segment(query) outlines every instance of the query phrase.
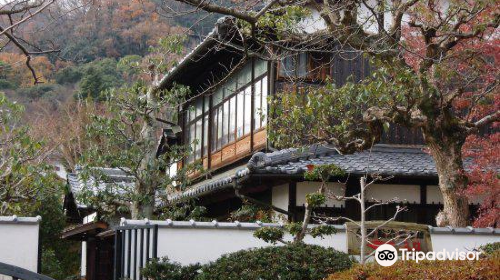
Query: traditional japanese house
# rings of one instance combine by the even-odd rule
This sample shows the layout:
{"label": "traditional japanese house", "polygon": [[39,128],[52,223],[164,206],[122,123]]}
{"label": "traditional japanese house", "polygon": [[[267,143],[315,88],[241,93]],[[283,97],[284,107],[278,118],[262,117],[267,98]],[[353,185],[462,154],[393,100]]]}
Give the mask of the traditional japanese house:
{"label": "traditional japanese house", "polygon": [[[182,109],[180,124],[183,132],[178,136],[184,144],[193,143],[193,154],[179,164],[184,164],[199,161],[207,171],[193,174],[194,184],[172,195],[172,199],[194,198],[199,204],[207,207],[209,216],[219,219],[226,219],[230,212],[240,208],[245,201],[271,208],[290,220],[300,219],[303,214],[306,194],[317,190],[319,182],[304,182],[303,174],[309,165],[335,164],[347,172],[349,176],[334,179],[329,187],[333,193],[351,195],[359,192],[359,176],[375,173],[393,178],[370,188],[366,197],[384,200],[398,197],[394,202],[373,210],[368,219],[385,219],[392,216],[396,205],[405,204],[409,210],[398,216],[397,220],[435,225],[435,216],[442,207],[442,198],[438,186],[438,179],[433,160],[424,150],[423,141],[420,132],[393,125],[384,135],[382,141],[371,150],[348,155],[341,155],[332,147],[314,146],[299,150],[292,149],[276,150],[268,139],[267,121],[268,97],[282,90],[300,91],[309,86],[321,86],[328,78],[340,87],[349,79],[355,82],[362,80],[370,75],[370,64],[361,54],[350,51],[328,52],[307,52],[291,55],[279,61],[264,60],[256,53],[241,66],[239,61],[244,57],[240,42],[227,34],[227,18],[222,18],[215,29],[167,75],[161,81],[162,88],[169,88],[176,84],[187,86],[191,89],[190,103]],[[318,212],[333,215],[342,215],[355,219],[359,218],[359,207],[356,203],[329,200]],[[346,188],[337,181],[347,181]]]}

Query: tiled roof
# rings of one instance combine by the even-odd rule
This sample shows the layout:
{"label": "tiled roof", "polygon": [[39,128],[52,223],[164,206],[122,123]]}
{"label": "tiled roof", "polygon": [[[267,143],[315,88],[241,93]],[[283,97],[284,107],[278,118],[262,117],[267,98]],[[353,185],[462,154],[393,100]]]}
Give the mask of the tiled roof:
{"label": "tiled roof", "polygon": [[[213,30],[207,34],[205,38],[180,60],[176,66],[169,70],[169,72],[162,77],[159,82],[159,87],[164,88],[170,84],[173,80],[173,78],[176,74],[176,73],[184,68],[189,64],[196,61],[198,55],[203,54],[204,51],[206,51],[205,48],[210,47],[214,44],[218,42],[217,38],[218,36],[217,23]],[[225,16],[218,19],[217,22],[218,24],[223,22],[231,17]]]}
{"label": "tiled roof", "polygon": [[[263,223],[259,221],[252,223],[234,221],[236,222],[219,222],[215,220],[211,222],[201,222],[192,220],[188,221],[173,221],[169,219],[165,221],[143,219],[145,220],[129,220],[122,217],[120,224],[120,226],[130,225],[128,226],[137,226],[154,224],[160,227],[173,228],[217,228],[240,229],[245,229],[254,230],[263,227],[282,227],[285,225],[281,223]],[[500,228],[480,228],[466,227],[462,228],[456,227],[435,227],[429,226],[430,233],[435,234],[466,234],[489,235],[500,235]],[[345,231],[345,225],[332,225],[340,232]],[[310,227],[314,227],[318,225],[310,225]]]}
{"label": "tiled roof", "polygon": [[0,216],[0,224],[38,224],[41,222],[42,218],[41,216],[31,217],[19,217],[15,215],[11,216]]}
{"label": "tiled roof", "polygon": [[230,175],[201,183],[171,198],[175,200],[190,197],[199,197],[220,190],[232,187],[233,182],[250,174],[269,174],[302,175],[307,169],[307,165],[319,165],[334,164],[341,168],[347,173],[359,175],[367,174],[376,174],[388,176],[406,177],[437,178],[437,174],[434,162],[431,156],[418,147],[402,147],[382,145],[377,145],[370,151],[364,151],[347,155],[342,155],[335,148],[324,146],[314,145],[304,149],[286,149],[269,153],[258,152],[253,155],[246,167],[240,169]]}
{"label": "tiled roof", "polygon": [[254,165],[254,173],[283,174],[301,174],[307,170],[307,165],[319,165],[334,164],[338,166],[348,173],[353,174],[373,174],[413,177],[430,177],[437,176],[434,162],[431,156],[423,151],[419,148],[402,148],[383,146],[376,146],[370,151],[366,151],[345,155],[340,154],[333,148],[313,146],[308,151],[299,153],[291,151],[280,152],[268,154],[258,159]]}
{"label": "tiled roof", "polygon": [[124,188],[129,188],[133,187],[134,181],[134,177],[127,174],[122,170],[118,168],[99,168],[95,168],[98,173],[102,174],[102,178],[97,185],[94,178],[89,178],[88,180],[84,180],[81,175],[81,169],[77,168],[74,173],[68,173],[67,177],[67,181],[70,187],[70,191],[74,196],[76,201],[77,206],[81,208],[85,208],[86,206],[78,200],[78,195],[86,188],[93,190],[97,192],[105,189],[107,185],[112,184],[117,185],[116,191],[125,193]]}

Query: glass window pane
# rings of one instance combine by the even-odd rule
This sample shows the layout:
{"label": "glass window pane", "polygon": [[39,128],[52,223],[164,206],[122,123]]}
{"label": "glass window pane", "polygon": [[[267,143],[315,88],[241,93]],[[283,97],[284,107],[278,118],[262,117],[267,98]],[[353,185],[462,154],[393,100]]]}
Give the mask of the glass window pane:
{"label": "glass window pane", "polygon": [[188,162],[190,162],[194,161],[195,156],[196,146],[194,143],[195,137],[196,137],[195,132],[195,125],[193,124],[189,126],[190,134],[189,138],[190,142],[191,148],[192,149],[189,157]]}
{"label": "glass window pane", "polygon": [[208,119],[208,115],[205,115],[204,118],[204,124],[203,141],[203,149],[204,153],[203,156],[207,156],[208,154],[208,130],[209,124]]}
{"label": "glass window pane", "polygon": [[296,60],[294,56],[289,56],[287,57],[286,57],[280,62],[279,75],[283,77],[293,77],[295,76]]}
{"label": "glass window pane", "polygon": [[251,101],[252,103],[251,94],[251,86],[248,86],[245,90],[244,92],[245,96],[245,103],[244,122],[244,134],[250,133],[251,131],[251,117],[252,119],[251,110]]}
{"label": "glass window pane", "polygon": [[196,122],[196,140],[195,138],[196,143],[195,147],[196,147],[195,151],[195,155],[196,159],[202,158],[201,157],[201,150],[202,138],[201,140],[202,134],[202,119],[201,119]]}
{"label": "glass window pane", "polygon": [[203,104],[203,97],[202,99],[201,97],[196,99],[195,104],[196,109],[195,114],[196,117],[200,116],[202,114]]}
{"label": "glass window pane", "polygon": [[205,99],[204,102],[204,113],[208,112],[210,104],[210,98],[209,96],[205,96],[204,99]]}
{"label": "glass window pane", "polygon": [[215,110],[213,111],[212,122],[212,128],[211,137],[212,135],[211,142],[211,146],[212,152],[217,150],[216,140],[217,138],[217,116],[217,110]]}
{"label": "glass window pane", "polygon": [[228,142],[228,137],[229,119],[229,101],[225,101],[223,105],[223,121],[222,140],[222,146],[226,145]]}
{"label": "glass window pane", "polygon": [[261,126],[260,117],[261,113],[261,109],[262,95],[261,93],[262,81],[260,80],[255,83],[255,87],[254,106],[254,115],[255,129],[259,129]]}
{"label": "glass window pane", "polygon": [[261,75],[262,75],[267,72],[267,61],[259,59],[256,59],[255,64],[255,76],[257,77]]}
{"label": "glass window pane", "polygon": [[223,98],[223,92],[221,88],[219,88],[216,90],[215,91],[213,95],[213,106],[219,105]]}
{"label": "glass window pane", "polygon": [[267,121],[267,108],[268,102],[267,104],[268,90],[268,79],[266,75],[262,80],[262,126],[265,126]]}
{"label": "glass window pane", "polygon": [[244,93],[242,90],[237,96],[237,111],[236,109],[237,115],[237,125],[236,130],[237,138],[239,138],[244,135],[243,134],[244,121],[243,116],[244,118]]}
{"label": "glass window pane", "polygon": [[298,72],[297,70],[298,77],[302,77],[300,78],[306,77],[307,73],[307,53],[300,53],[299,56],[298,63],[299,61],[298,68]]}
{"label": "glass window pane", "polygon": [[239,86],[243,86],[251,82],[252,64],[253,63],[248,63],[237,73],[238,79],[238,84]]}
{"label": "glass window pane", "polygon": [[233,96],[229,101],[230,103],[229,108],[230,106],[229,123],[229,142],[231,142],[235,141],[235,135],[236,115],[236,96]]}
{"label": "glass window pane", "polygon": [[222,128],[223,122],[222,124],[223,119],[222,110],[222,106],[217,109],[218,111],[218,121],[217,138],[217,149],[221,149],[222,145]]}

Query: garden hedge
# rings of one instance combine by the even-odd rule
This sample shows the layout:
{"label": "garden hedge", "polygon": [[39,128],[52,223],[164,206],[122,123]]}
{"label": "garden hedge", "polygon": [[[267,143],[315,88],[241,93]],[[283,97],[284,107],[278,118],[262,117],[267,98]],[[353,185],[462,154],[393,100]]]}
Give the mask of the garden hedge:
{"label": "garden hedge", "polygon": [[297,280],[320,280],[332,273],[350,268],[354,261],[346,254],[330,248],[325,248],[317,245],[295,244],[294,245],[278,246],[274,246],[240,251],[223,256],[214,262],[207,265],[202,268],[202,273],[194,279],[199,280],[274,280],[278,279]]}
{"label": "garden hedge", "polygon": [[497,280],[500,276],[500,259],[496,258],[487,258],[474,261],[424,261],[417,263],[413,261],[398,261],[393,266],[387,267],[383,267],[375,263],[369,264],[363,268],[358,265],[349,270],[331,275],[326,279],[331,280],[412,280],[416,279],[429,280],[473,280]]}
{"label": "garden hedge", "polygon": [[217,260],[201,267],[197,265],[184,267],[177,263],[165,259],[151,262],[143,271],[144,279],[157,280],[274,280],[278,279],[295,280],[320,280],[335,272],[351,268],[354,262],[348,255],[330,248],[326,248],[315,245],[295,244],[296,245],[276,246],[244,250],[224,255]]}

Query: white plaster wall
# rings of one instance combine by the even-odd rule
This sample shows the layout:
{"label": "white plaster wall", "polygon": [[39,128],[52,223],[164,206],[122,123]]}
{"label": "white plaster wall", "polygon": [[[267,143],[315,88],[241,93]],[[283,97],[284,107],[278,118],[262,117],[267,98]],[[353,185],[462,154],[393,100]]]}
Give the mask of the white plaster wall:
{"label": "white plaster wall", "polygon": [[[427,190],[427,203],[430,204],[435,203],[433,204],[443,203],[442,195],[440,191],[439,186],[435,185],[428,185],[426,186]],[[470,198],[469,200],[469,204],[480,204],[484,198],[477,196],[479,197]]]}
{"label": "white plaster wall", "polygon": [[432,204],[432,203],[436,204],[441,203],[443,202],[439,187],[436,185],[428,185],[426,186],[427,194],[427,204]]}
{"label": "white plaster wall", "polygon": [[[224,254],[250,248],[272,246],[257,238],[253,237],[254,230],[248,229],[239,229],[191,228],[176,228],[160,227],[158,234],[158,256],[161,257],[165,256],[172,260],[185,265],[199,262],[206,263],[214,261]],[[347,252],[345,233],[338,233],[323,239],[307,237],[305,243],[316,244],[327,247],[331,247],[342,251]],[[285,238],[290,240],[290,235]]]}
{"label": "white plaster wall", "polygon": [[[306,202],[305,198],[307,194],[317,192],[320,186],[321,182],[298,182],[297,185],[297,195],[296,200],[297,206],[303,206]],[[327,194],[340,195],[344,195],[345,191],[343,185],[338,183],[329,183],[327,186]],[[327,199],[326,206],[331,207],[338,207],[345,206],[345,202],[332,199]]]}
{"label": "white plaster wall", "polygon": [[420,203],[420,186],[416,185],[401,185],[379,184],[375,184],[368,187],[365,193],[365,197],[369,200],[375,199],[378,200],[387,201],[397,197],[399,202]]}
{"label": "white plaster wall", "polygon": [[[282,209],[288,211],[289,197],[289,185],[287,184],[283,184],[272,188],[272,205],[274,206]],[[287,220],[287,215],[285,215],[281,213],[275,211],[275,216],[284,218],[283,219],[283,220]]]}
{"label": "white plaster wall", "polygon": [[469,234],[444,234],[431,234],[431,240],[434,253],[435,252],[440,251],[444,249],[447,251],[454,251],[458,249],[459,252],[464,251],[470,251],[488,243],[496,242],[500,242],[500,235],[491,235]]}
{"label": "white plaster wall", "polygon": [[[214,261],[224,254],[230,253],[245,249],[272,246],[253,236],[254,231],[261,227],[254,223],[219,223],[195,222],[149,221],[148,223],[158,225],[158,257],[167,257],[171,260],[178,262],[184,265],[196,263],[206,263]],[[471,250],[485,244],[500,241],[500,234],[495,234],[463,233],[441,232],[446,228],[434,228],[433,231],[440,230],[439,234],[431,231],[431,240],[434,252],[445,250],[450,252]],[[327,237],[323,239],[307,236],[304,241],[309,244],[314,244],[326,247],[330,247],[343,252],[347,252],[347,237],[344,229],[339,229],[338,233]],[[144,225],[146,221],[125,220],[126,225]],[[291,235],[286,235],[285,240],[291,240]],[[277,226],[268,223],[263,226]],[[132,251],[132,257],[136,254]],[[134,244],[132,238],[132,249]]]}
{"label": "white plaster wall", "polygon": [[[39,226],[38,222],[28,222],[8,223],[0,222],[0,262],[17,266],[37,273],[38,266]],[[10,279],[12,278],[0,275],[0,280]]]}

